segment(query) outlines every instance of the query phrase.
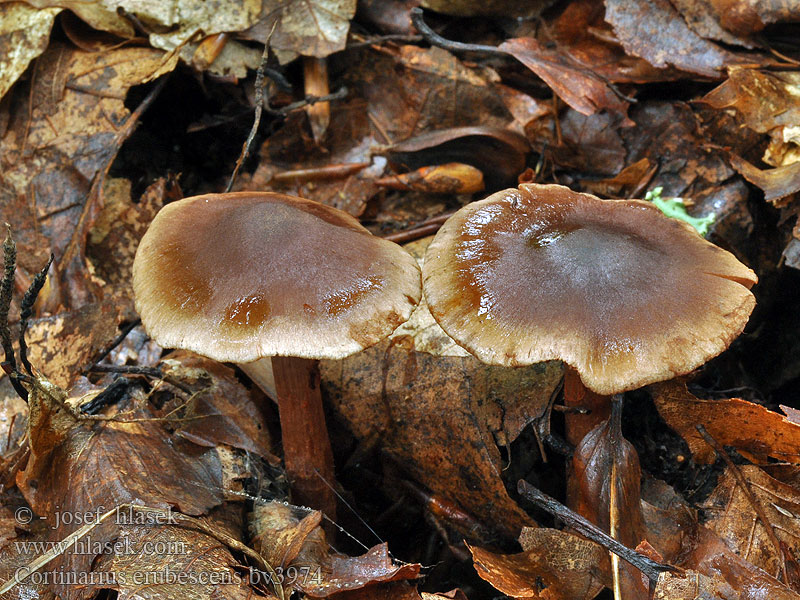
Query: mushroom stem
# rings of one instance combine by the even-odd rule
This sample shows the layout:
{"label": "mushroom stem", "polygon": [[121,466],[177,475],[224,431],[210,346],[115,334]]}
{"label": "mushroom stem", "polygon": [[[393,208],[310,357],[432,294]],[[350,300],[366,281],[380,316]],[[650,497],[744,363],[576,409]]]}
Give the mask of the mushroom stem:
{"label": "mushroom stem", "polygon": [[598,394],[587,388],[583,383],[578,372],[571,366],[565,364],[564,385],[564,404],[569,407],[581,407],[589,410],[586,414],[570,413],[565,414],[566,438],[575,448],[587,433],[592,430],[595,426],[609,418],[611,411],[610,397]]}
{"label": "mushroom stem", "polygon": [[263,390],[277,401],[279,409],[285,468],[290,485],[291,499],[294,504],[308,506],[320,510],[330,518],[335,519],[336,500],[333,487],[335,479],[333,457],[323,409],[318,361],[293,357],[266,357],[253,362],[239,365],[250,378]]}

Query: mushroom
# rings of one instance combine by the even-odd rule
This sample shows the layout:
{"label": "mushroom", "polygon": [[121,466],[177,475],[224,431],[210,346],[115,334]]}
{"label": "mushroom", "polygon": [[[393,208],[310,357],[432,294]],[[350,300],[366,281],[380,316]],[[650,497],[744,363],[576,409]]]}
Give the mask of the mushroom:
{"label": "mushroom", "polygon": [[138,247],[132,271],[136,308],[149,335],[164,347],[188,349],[218,361],[237,363],[262,389],[269,390],[274,369],[275,398],[279,406],[286,468],[295,503],[314,505],[330,513],[335,505],[332,487],[333,459],[324,419],[316,359],[340,359],[381,341],[410,316],[421,297],[420,272],[415,260],[398,245],[371,235],[356,219],[339,210],[304,199],[275,193],[242,192],[191,197],[166,205],[156,216]]}
{"label": "mushroom", "polygon": [[687,224],[664,216],[653,204],[637,200],[605,200],[558,185],[523,184],[517,189],[504,190],[462,208],[442,226],[427,251],[423,269],[423,289],[432,314],[447,334],[485,363],[514,366],[559,358],[577,372],[583,384],[598,395],[611,395],[688,373],[723,351],[743,329],[756,302],[750,288],[758,281],[755,274],[728,252],[704,240]]}

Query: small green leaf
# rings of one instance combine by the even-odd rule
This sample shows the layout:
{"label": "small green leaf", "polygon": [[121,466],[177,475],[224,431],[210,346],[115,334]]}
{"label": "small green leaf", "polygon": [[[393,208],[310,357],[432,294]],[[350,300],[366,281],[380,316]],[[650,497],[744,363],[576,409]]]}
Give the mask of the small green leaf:
{"label": "small green leaf", "polygon": [[678,197],[666,198],[661,197],[663,187],[657,187],[646,193],[645,200],[649,200],[667,216],[673,218],[681,220],[691,225],[700,235],[705,236],[708,232],[709,226],[713,224],[716,217],[712,214],[699,218],[693,217],[687,213],[683,199]]}

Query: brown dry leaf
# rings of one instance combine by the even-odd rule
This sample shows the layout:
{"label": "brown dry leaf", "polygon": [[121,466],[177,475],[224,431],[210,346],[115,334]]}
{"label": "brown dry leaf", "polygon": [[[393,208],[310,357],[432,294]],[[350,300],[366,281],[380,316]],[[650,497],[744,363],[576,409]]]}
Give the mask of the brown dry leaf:
{"label": "brown dry leaf", "polygon": [[733,167],[748,181],[763,190],[765,200],[774,203],[800,191],[800,162],[788,164],[771,169],[761,170],[738,156],[732,155],[730,159]]}
{"label": "brown dry leaf", "polygon": [[[641,471],[636,450],[622,435],[621,426],[622,401],[614,401],[610,418],[590,431],[576,448],[572,462],[572,474],[569,481],[572,509],[630,548],[635,548],[646,538],[647,534],[641,509],[641,493],[640,489]],[[612,554],[612,575],[622,591],[625,598],[648,598],[648,584],[641,572]]]}
{"label": "brown dry leaf", "polygon": [[[88,270],[80,259],[91,222],[99,207],[87,201],[93,181],[110,163],[118,149],[117,131],[122,130],[131,112],[123,105],[128,89],[150,77],[161,68],[163,52],[147,48],[122,48],[100,53],[86,52],[53,43],[37,61],[27,89],[20,88],[11,100],[9,125],[0,142],[0,169],[4,173],[0,185],[0,211],[12,225],[19,250],[21,273],[29,275],[42,267],[51,251],[55,254],[57,270],[66,280],[57,282],[60,303],[68,307],[85,305],[97,292],[97,282],[92,281]],[[79,270],[69,270],[71,260],[84,266]]]}
{"label": "brown dry leaf", "polygon": [[671,0],[671,2],[694,32],[702,38],[716,40],[731,45],[739,45],[750,49],[754,48],[754,43],[746,37],[735,34],[723,28],[720,23],[720,17],[713,2],[699,2],[695,0]]}
{"label": "brown dry leaf", "polygon": [[[323,598],[343,592],[372,588],[375,584],[414,579],[419,576],[420,565],[407,563],[400,565],[395,564],[389,555],[386,543],[376,546],[362,556],[350,557],[335,552],[328,544],[320,524],[322,516],[320,512],[292,506],[286,503],[273,501],[265,504],[257,504],[250,520],[250,530],[253,537],[253,545],[274,568],[281,568],[286,575],[285,587],[288,595],[293,588],[313,598]],[[289,576],[292,568],[300,574],[289,582]]]}
{"label": "brown dry leaf", "polygon": [[547,600],[591,600],[609,583],[608,576],[608,554],[601,546],[578,536],[558,530],[539,528],[524,528],[520,540],[525,552],[512,555],[495,554],[484,549],[470,546],[475,568],[479,575],[503,593],[514,598],[541,598]]}
{"label": "brown dry leaf", "polygon": [[65,389],[71,388],[81,371],[92,363],[93,359],[98,352],[110,344],[118,334],[118,317],[115,306],[109,302],[87,304],[77,310],[61,313],[54,316],[33,320],[30,324],[26,337],[29,347],[29,357],[32,364],[40,367],[41,373],[54,384]]}
{"label": "brown dry leaf", "polygon": [[[620,134],[620,118],[604,113],[597,115],[587,116],[570,109],[563,114],[559,122],[560,139],[557,138],[555,129],[550,132],[550,150],[542,146],[543,150],[559,169],[573,168],[581,172],[606,175],[617,174],[626,164],[626,150]],[[537,144],[542,144],[546,138],[538,136]]]}
{"label": "brown dry leaf", "polygon": [[549,49],[533,37],[506,39],[498,48],[514,57],[539,76],[564,102],[577,111],[586,115],[592,115],[603,110],[622,116],[625,124],[632,124],[626,116],[629,103],[620,97],[609,87],[605,81],[591,70],[561,51]]}
{"label": "brown dry leaf", "polygon": [[51,30],[55,17],[63,9],[55,8],[40,10],[21,2],[0,4],[0,99],[4,96],[27,67],[30,62],[41,54],[47,47]]}
{"label": "brown dry leaf", "polygon": [[176,434],[200,446],[213,447],[222,444],[241,449],[262,457],[275,466],[281,461],[272,453],[273,446],[264,416],[257,407],[252,394],[237,378],[233,369],[214,361],[187,351],[172,352],[164,362],[166,366],[165,374],[181,381],[195,392],[176,430]]}
{"label": "brown dry leaf", "polygon": [[[498,446],[510,444],[527,424],[541,417],[545,412],[552,392],[560,380],[562,369],[559,362],[542,363],[516,369],[484,365],[455,344],[436,323],[422,302],[405,325],[400,327],[389,340],[341,361],[321,361],[320,368],[324,387],[335,410],[359,440],[369,444],[380,443],[381,449],[395,460],[414,479],[422,483],[435,494],[448,499],[505,535],[516,537],[521,527],[532,524],[530,517],[509,497],[501,478],[501,464]],[[431,238],[429,238],[406,246],[419,261]]]}
{"label": "brown dry leaf", "polygon": [[[49,539],[62,540],[80,525],[65,520],[64,515],[103,513],[121,504],[133,502],[164,509],[175,507],[188,514],[202,514],[223,501],[226,487],[232,483],[225,471],[231,467],[230,458],[215,450],[201,449],[186,442],[178,443],[170,437],[160,422],[143,409],[124,414],[128,421],[77,419],[67,406],[64,391],[43,379],[36,379],[31,385],[29,435],[30,456],[25,470],[17,474],[17,485],[35,513],[51,526]],[[68,553],[59,558],[65,569],[87,573],[98,552]],[[112,522],[92,535],[101,544],[114,536]],[[53,589],[71,599],[77,591],[69,585],[56,584]],[[134,400],[141,406],[144,402],[143,393],[133,387]]]}
{"label": "brown dry leaf", "polygon": [[654,594],[654,600],[741,600],[739,592],[732,588],[719,577],[711,578],[692,570],[679,573],[665,572],[660,574]]}
{"label": "brown dry leaf", "polygon": [[800,7],[791,0],[711,0],[710,4],[714,7],[715,11],[719,17],[721,25],[727,30],[740,35],[747,35],[761,31],[767,25],[780,22],[795,22],[800,21]]}
{"label": "brown dry leaf", "polygon": [[116,305],[127,318],[133,318],[135,311],[133,304],[133,291],[131,286],[133,261],[139,241],[157,212],[169,198],[168,183],[164,178],[160,178],[145,190],[138,202],[134,203],[130,197],[131,183],[126,179],[109,179],[105,180],[103,190],[104,205],[90,231],[86,250],[87,256],[94,268],[94,273],[105,282],[104,295],[113,297]]}
{"label": "brown dry leaf", "polygon": [[713,462],[715,458],[714,450],[702,438],[694,426],[701,424],[719,444],[736,448],[742,455],[757,463],[766,462],[768,457],[800,464],[800,425],[792,422],[786,417],[758,405],[739,399],[715,400],[701,400],[689,393],[684,382],[674,380],[650,386],[655,404],[661,416],[669,426],[686,440],[695,461],[705,464]]}
{"label": "brown dry leaf", "polygon": [[[247,600],[253,598],[253,591],[249,584],[249,572],[242,572],[241,565],[220,541],[200,531],[174,525],[121,525],[115,543],[119,544],[118,551],[101,556],[91,568],[94,579],[105,583],[88,586],[88,591],[96,592],[103,589],[117,590],[120,599],[131,598],[146,600],[159,600],[165,598],[176,598],[196,600],[211,600],[224,594],[224,598],[232,600]],[[271,586],[262,584],[259,588],[268,600],[276,600]],[[132,512],[133,519],[137,519],[137,513]],[[214,521],[209,525],[218,527]]]}
{"label": "brown dry leaf", "polygon": [[[680,564],[712,579],[712,589],[717,589],[725,600],[799,600],[800,594],[793,591],[773,577],[737,555],[722,539],[709,529],[701,525],[696,531],[684,553]],[[735,590],[735,595],[731,596],[729,590]]]}
{"label": "brown dry leaf", "polygon": [[[727,469],[711,496],[706,501],[703,506],[709,518],[704,525],[714,531],[741,557],[779,579],[786,568],[786,554],[772,542],[763,523],[759,519],[751,503],[731,472]],[[800,553],[800,493],[791,486],[772,478],[756,466],[742,464],[739,469],[757,500],[761,505],[778,540],[796,556]]]}
{"label": "brown dry leaf", "polygon": [[468,164],[453,162],[449,162],[441,165],[424,167],[411,172],[389,176],[376,180],[375,184],[384,187],[402,190],[412,190],[434,194],[470,194],[482,191],[484,187],[483,173],[478,169]]}
{"label": "brown dry leaf", "polygon": [[300,55],[322,58],[344,49],[346,43],[350,22],[355,13],[357,0],[264,0],[257,24],[243,33],[242,37],[265,43],[269,37],[271,47],[283,65]]}
{"label": "brown dry leaf", "polygon": [[656,67],[661,68],[671,65],[683,71],[713,78],[720,77],[722,68],[734,62],[736,57],[714,43],[702,38],[692,30],[668,0],[605,0],[606,8],[606,20],[611,24],[618,39],[628,53],[643,58]]}

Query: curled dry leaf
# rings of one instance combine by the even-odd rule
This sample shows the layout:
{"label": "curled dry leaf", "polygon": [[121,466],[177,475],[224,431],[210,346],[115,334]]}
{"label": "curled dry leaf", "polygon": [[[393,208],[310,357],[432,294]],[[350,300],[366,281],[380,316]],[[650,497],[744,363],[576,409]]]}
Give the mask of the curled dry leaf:
{"label": "curled dry leaf", "polygon": [[645,59],[656,67],[663,68],[672,65],[683,71],[713,78],[720,77],[722,68],[735,61],[736,57],[729,52],[696,34],[668,0],[606,0],[606,19],[612,26],[617,37],[627,52]]}
{"label": "curled dry leaf", "polygon": [[[286,503],[275,501],[256,505],[250,520],[250,530],[253,537],[253,545],[274,568],[279,568],[287,575],[285,585],[287,591],[297,590],[313,598],[322,598],[348,591],[372,588],[375,584],[414,579],[419,575],[420,565],[407,563],[400,565],[394,563],[389,555],[386,543],[375,546],[362,556],[350,557],[335,552],[328,544],[320,524],[322,516],[320,512],[293,506]],[[303,573],[292,581],[288,581],[288,572]]]}
{"label": "curled dry leaf", "polygon": [[715,400],[701,400],[689,393],[684,383],[677,381],[668,381],[651,386],[655,404],[666,424],[686,439],[695,461],[706,464],[715,461],[715,452],[695,429],[700,423],[719,444],[736,448],[742,455],[758,463],[767,461],[768,457],[795,463],[800,462],[800,426],[786,417],[758,405],[739,399]]}
{"label": "curled dry leaf", "polygon": [[501,555],[476,547],[470,547],[475,568],[479,575],[503,593],[514,598],[541,598],[549,600],[591,600],[609,583],[608,576],[608,554],[601,546],[576,535],[554,529],[536,528],[524,528],[520,540],[525,552],[512,555]]}
{"label": "curled dry leaf", "polygon": [[2,98],[25,70],[30,62],[41,54],[47,47],[52,26],[55,18],[62,9],[54,8],[40,10],[22,2],[0,3],[0,98]]}
{"label": "curled dry leaf", "polygon": [[756,167],[738,156],[732,155],[731,164],[746,180],[762,189],[764,193],[764,199],[769,202],[780,204],[779,201],[800,191],[800,161],[771,169],[763,170]]}
{"label": "curled dry leaf", "polygon": [[375,181],[376,185],[401,190],[411,190],[435,194],[471,194],[484,190],[483,174],[479,169],[467,164],[451,162],[436,166],[428,167],[422,167],[410,173],[403,173],[382,178]]}

